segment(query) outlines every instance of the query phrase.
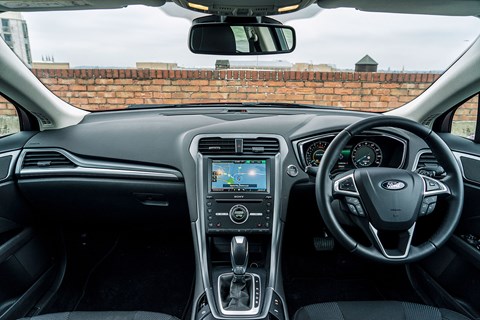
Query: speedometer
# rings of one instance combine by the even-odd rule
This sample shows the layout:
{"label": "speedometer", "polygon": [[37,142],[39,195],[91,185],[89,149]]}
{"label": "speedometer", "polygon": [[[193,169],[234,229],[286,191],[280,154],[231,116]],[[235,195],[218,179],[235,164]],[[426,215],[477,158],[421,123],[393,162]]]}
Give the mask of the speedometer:
{"label": "speedometer", "polygon": [[380,148],[376,143],[369,141],[363,141],[356,144],[352,150],[352,159],[354,166],[358,168],[365,167],[380,166],[382,161],[383,156],[382,152]]}
{"label": "speedometer", "polygon": [[309,146],[306,151],[305,156],[305,160],[307,165],[310,166],[318,166],[323,155],[329,143],[324,141],[317,141]]}

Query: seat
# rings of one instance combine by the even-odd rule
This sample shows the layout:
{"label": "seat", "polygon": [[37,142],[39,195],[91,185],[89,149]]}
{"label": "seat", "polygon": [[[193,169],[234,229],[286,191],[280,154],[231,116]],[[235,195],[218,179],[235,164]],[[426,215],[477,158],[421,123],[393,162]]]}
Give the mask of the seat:
{"label": "seat", "polygon": [[19,320],[180,320],[173,316],[161,313],[150,312],[136,311],[110,311],[88,312],[83,312],[79,311],[77,312],[67,312],[47,314],[30,317],[25,317]]}
{"label": "seat", "polygon": [[470,319],[456,312],[446,309],[441,309],[425,305],[405,302],[389,301],[354,301],[352,302],[338,302],[322,303],[310,305],[301,308],[294,314],[294,320],[468,320]]}

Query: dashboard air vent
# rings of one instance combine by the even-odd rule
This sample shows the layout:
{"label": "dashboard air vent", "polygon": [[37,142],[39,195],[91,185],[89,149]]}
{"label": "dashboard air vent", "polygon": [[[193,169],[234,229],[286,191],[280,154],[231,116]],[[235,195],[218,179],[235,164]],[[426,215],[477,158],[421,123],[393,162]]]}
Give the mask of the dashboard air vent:
{"label": "dashboard air vent", "polygon": [[198,147],[198,151],[203,154],[211,154],[209,155],[216,154],[235,154],[235,139],[230,138],[211,137],[213,138],[204,138],[200,139]]}
{"label": "dashboard air vent", "polygon": [[243,154],[257,154],[274,155],[279,152],[279,143],[277,139],[273,138],[258,138],[254,139],[243,139]]}
{"label": "dashboard air vent", "polygon": [[421,174],[426,175],[432,177],[442,177],[442,176],[445,172],[443,168],[439,164],[437,160],[434,155],[430,152],[425,152],[420,155],[416,168],[416,171],[420,173]]}
{"label": "dashboard air vent", "polygon": [[25,155],[22,166],[24,168],[54,168],[77,167],[74,163],[62,154],[58,152],[54,151],[41,151],[39,152],[27,152]]}

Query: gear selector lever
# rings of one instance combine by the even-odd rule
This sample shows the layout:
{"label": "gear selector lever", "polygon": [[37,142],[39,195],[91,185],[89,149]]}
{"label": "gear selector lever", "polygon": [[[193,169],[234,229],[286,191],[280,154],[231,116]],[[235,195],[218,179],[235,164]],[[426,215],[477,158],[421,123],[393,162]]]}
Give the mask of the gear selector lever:
{"label": "gear selector lever", "polygon": [[234,236],[231,241],[231,258],[232,270],[236,278],[244,278],[246,272],[248,261],[248,242],[245,236]]}

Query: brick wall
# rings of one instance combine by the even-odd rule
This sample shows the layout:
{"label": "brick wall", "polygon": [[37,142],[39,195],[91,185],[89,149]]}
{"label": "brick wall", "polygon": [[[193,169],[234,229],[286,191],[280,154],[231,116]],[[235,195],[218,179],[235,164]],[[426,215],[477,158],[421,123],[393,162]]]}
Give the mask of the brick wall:
{"label": "brick wall", "polygon": [[[285,102],[337,106],[347,109],[381,112],[398,107],[410,101],[421,93],[434,81],[438,78],[439,74],[388,73],[320,72],[267,71],[254,71],[160,70],[122,69],[75,69],[65,70],[33,69],[33,73],[51,90],[58,96],[75,106],[92,111],[124,108],[132,104],[161,104],[227,102]],[[461,116],[461,120],[471,120],[475,115],[473,100]],[[0,115],[12,112],[11,106],[0,103]]]}

